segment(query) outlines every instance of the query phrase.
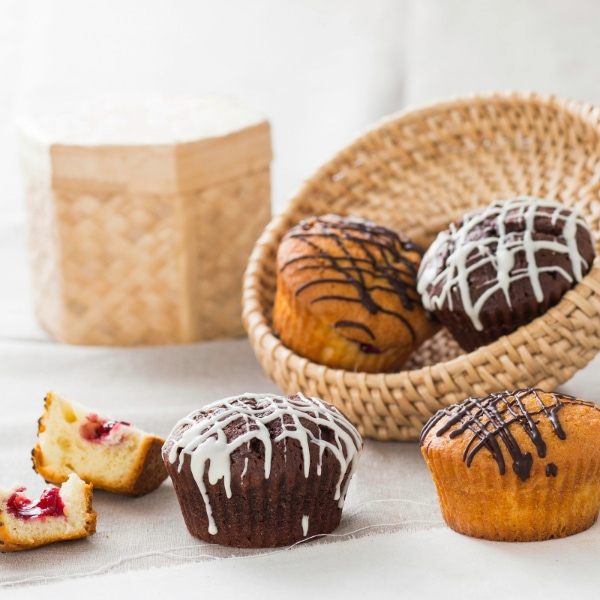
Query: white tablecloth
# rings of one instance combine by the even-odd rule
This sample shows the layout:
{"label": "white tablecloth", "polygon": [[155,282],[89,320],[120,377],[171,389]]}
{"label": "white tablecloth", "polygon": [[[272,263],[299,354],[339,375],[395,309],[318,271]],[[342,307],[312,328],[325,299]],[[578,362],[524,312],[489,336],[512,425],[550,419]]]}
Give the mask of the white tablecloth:
{"label": "white tablecloth", "polygon": [[[51,389],[104,412],[165,436],[178,418],[208,401],[247,391],[277,391],[256,361],[246,339],[162,348],[124,349],[70,347],[54,343],[38,327],[32,315],[24,232],[24,210],[17,166],[15,126],[17,113],[47,97],[84,95],[114,90],[175,93],[223,92],[233,94],[262,112],[272,121],[276,160],[273,166],[274,208],[278,211],[302,179],[330,155],[375,120],[406,105],[473,91],[514,88],[551,92],[592,102],[600,102],[598,70],[600,5],[593,0],[575,0],[569,3],[507,0],[372,0],[368,2],[335,0],[282,3],[275,0],[206,2],[177,1],[137,3],[133,0],[82,3],[71,0],[0,0],[0,407],[0,486],[19,482],[38,492],[43,484],[31,468],[30,456],[45,393]],[[442,521],[433,486],[416,444],[367,442],[361,466],[351,486],[341,526],[332,536],[292,548],[272,551],[236,551],[202,543],[187,534],[169,481],[148,496],[132,500],[97,491],[93,502],[99,515],[97,535],[88,539],[0,557],[0,597],[27,598],[39,595],[92,598],[221,594],[266,598],[304,598],[313,594],[362,598],[375,592],[384,597],[500,597],[596,597],[600,581],[600,525],[569,539],[531,544],[501,544],[469,539],[449,531]],[[600,402],[599,358],[562,388],[567,392]]]}

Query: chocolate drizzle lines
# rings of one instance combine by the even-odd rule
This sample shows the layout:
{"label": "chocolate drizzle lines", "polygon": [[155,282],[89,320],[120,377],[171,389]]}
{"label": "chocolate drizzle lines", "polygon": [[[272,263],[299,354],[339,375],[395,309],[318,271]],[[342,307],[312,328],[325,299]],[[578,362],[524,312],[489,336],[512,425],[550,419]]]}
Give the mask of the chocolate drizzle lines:
{"label": "chocolate drizzle lines", "polygon": [[[436,433],[438,437],[448,433],[451,439],[469,433],[473,435],[465,448],[463,458],[467,466],[470,466],[476,454],[483,448],[489,450],[497,464],[501,475],[505,474],[506,467],[503,448],[512,460],[512,469],[523,482],[529,478],[533,461],[531,453],[522,450],[511,432],[511,426],[517,425],[523,429],[533,443],[540,458],[546,457],[546,445],[537,426],[541,417],[545,417],[551,422],[554,432],[562,441],[567,437],[558,418],[558,413],[564,404],[562,400],[567,400],[571,403],[586,404],[585,402],[566,395],[550,394],[534,389],[523,389],[517,391],[492,394],[484,398],[469,398],[463,402],[438,411],[427,423],[421,432],[420,441],[423,445],[426,436],[443,418],[448,420],[440,426]],[[537,401],[538,408],[528,411],[523,401],[526,396],[533,396]],[[557,466],[550,462],[546,469],[547,476],[556,476]],[[550,396],[553,401],[549,404],[545,404],[543,397]]]}
{"label": "chocolate drizzle lines", "polygon": [[[291,237],[303,241],[312,252],[294,258],[284,264],[282,271],[295,263],[301,263],[297,270],[325,271],[326,275],[305,283],[296,290],[297,296],[313,286],[334,284],[348,287],[348,294],[338,294],[324,293],[314,298],[311,303],[339,301],[361,304],[370,314],[384,313],[400,319],[415,340],[415,331],[407,318],[400,313],[386,309],[374,298],[375,291],[396,295],[405,309],[411,311],[419,302],[416,290],[416,265],[405,256],[404,252],[415,252],[422,255],[420,248],[410,240],[388,229],[358,218],[343,218],[332,215],[304,220],[287,234]],[[362,330],[374,341],[376,335],[364,324],[356,321],[342,320],[334,324],[336,328],[354,328]],[[322,248],[320,242],[325,239],[333,240],[339,250],[339,255],[331,254]],[[365,276],[376,279],[376,283],[368,285]]]}
{"label": "chocolate drizzle lines", "polygon": [[362,330],[373,339],[375,339],[375,337],[370,329],[365,325],[361,323],[351,321],[341,320],[335,323],[334,326],[336,328],[351,328],[353,327]]}

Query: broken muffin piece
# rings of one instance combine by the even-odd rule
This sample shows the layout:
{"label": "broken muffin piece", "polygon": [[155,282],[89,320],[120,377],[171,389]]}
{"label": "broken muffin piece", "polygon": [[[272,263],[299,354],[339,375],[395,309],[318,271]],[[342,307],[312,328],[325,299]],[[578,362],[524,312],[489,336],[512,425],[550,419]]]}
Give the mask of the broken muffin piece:
{"label": "broken muffin piece", "polygon": [[24,487],[15,486],[11,489],[0,489],[0,551],[8,552],[29,549],[56,542],[81,538],[94,534],[96,530],[96,513],[92,508],[92,485],[84,482],[75,474],[71,474],[60,488],[52,487],[44,489],[37,501],[29,498]]}
{"label": "broken muffin piece", "polygon": [[96,412],[49,391],[45,401],[45,411],[39,422],[38,441],[32,453],[34,469],[47,481],[56,484],[66,481],[71,473],[75,473],[85,481],[92,483],[95,488],[133,496],[140,496],[157,488],[167,475],[161,456],[163,439],[143,431],[126,422],[102,416]]}

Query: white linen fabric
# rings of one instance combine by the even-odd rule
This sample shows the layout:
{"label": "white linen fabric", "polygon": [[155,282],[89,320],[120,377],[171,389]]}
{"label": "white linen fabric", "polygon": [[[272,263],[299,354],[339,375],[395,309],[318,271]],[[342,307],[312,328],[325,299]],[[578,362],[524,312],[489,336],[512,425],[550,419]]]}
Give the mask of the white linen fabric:
{"label": "white linen fabric", "polygon": [[[278,391],[256,361],[246,338],[174,347],[128,349],[77,347],[55,344],[33,319],[25,236],[25,210],[18,169],[16,122],[19,114],[45,101],[119,91],[142,93],[227,93],[261,111],[273,125],[273,208],[280,211],[296,187],[326,159],[379,118],[404,107],[470,92],[513,89],[549,92],[594,103],[600,102],[600,78],[598,74],[600,3],[593,0],[552,1],[530,0],[310,0],[283,2],[275,0],[165,1],[0,0],[0,407],[0,486],[22,483],[35,494],[44,484],[32,470],[30,458],[45,394],[49,389],[165,437],[177,419],[209,401],[249,391]],[[15,554],[0,554],[1,598],[29,598],[42,583],[50,596],[95,598],[150,593],[159,598],[186,593],[191,578],[201,584],[196,595],[223,592],[231,581],[249,597],[306,597],[318,591],[358,598],[367,594],[462,597],[476,590],[479,598],[497,597],[501,593],[534,597],[542,589],[546,598],[590,594],[600,584],[600,524],[574,538],[528,545],[489,543],[457,536],[443,524],[433,485],[416,444],[366,442],[360,468],[351,486],[341,526],[333,535],[294,548],[271,551],[240,551],[205,544],[187,534],[170,481],[149,495],[135,500],[97,491],[98,533],[91,538]],[[600,402],[599,358],[564,386],[562,391]]]}

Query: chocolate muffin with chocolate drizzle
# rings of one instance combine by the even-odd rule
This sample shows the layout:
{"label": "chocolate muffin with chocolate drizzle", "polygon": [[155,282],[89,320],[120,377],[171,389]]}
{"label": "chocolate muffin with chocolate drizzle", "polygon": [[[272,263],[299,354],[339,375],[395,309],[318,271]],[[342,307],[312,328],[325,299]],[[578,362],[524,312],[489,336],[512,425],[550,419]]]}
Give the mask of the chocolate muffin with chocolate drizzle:
{"label": "chocolate muffin with chocolate drizzle", "polygon": [[586,530],[596,521],[600,507],[600,407],[593,403],[559,393],[548,393],[538,389],[524,389],[511,392],[496,393],[482,398],[471,398],[438,411],[423,428],[420,438],[421,450],[435,483],[443,516],[447,524],[457,532],[477,538],[500,541],[537,541],[568,536]]}
{"label": "chocolate muffin with chocolate drizzle", "polygon": [[404,235],[369,221],[353,217],[326,215],[302,221],[285,235],[279,247],[277,260],[278,272],[277,289],[273,312],[273,328],[284,344],[296,353],[310,360],[333,368],[371,372],[388,372],[398,370],[414,350],[437,330],[438,326],[431,322],[422,306],[416,287],[416,278],[423,251]]}

